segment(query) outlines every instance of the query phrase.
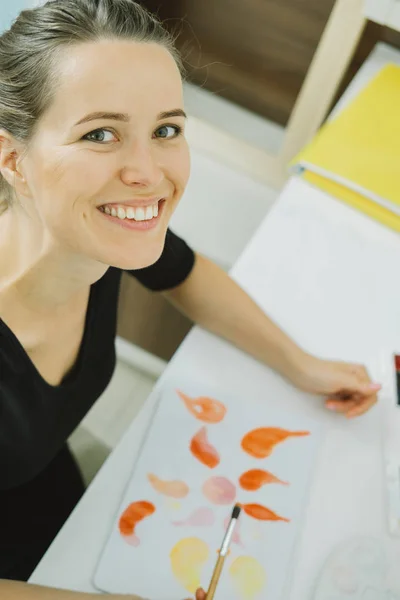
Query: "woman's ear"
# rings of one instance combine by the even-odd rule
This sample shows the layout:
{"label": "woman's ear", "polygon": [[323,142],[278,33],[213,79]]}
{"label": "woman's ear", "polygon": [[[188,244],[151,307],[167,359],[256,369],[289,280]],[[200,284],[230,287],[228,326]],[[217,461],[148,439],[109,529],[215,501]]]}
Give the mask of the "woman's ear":
{"label": "woman's ear", "polygon": [[25,195],[29,194],[29,189],[27,185],[21,169],[22,150],[23,151],[21,144],[16,142],[12,136],[5,129],[0,129],[0,172],[9,185],[14,188],[15,191]]}

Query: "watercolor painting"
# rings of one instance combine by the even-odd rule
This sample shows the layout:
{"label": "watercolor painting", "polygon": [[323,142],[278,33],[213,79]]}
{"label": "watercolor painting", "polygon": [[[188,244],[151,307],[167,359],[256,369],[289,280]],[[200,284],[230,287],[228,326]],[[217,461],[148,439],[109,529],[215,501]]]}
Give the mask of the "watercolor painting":
{"label": "watercolor painting", "polygon": [[147,476],[154,489],[160,493],[169,497],[177,499],[184,498],[189,493],[189,489],[186,483],[182,481],[175,480],[171,481],[165,481],[150,472]]}
{"label": "watercolor painting", "polygon": [[275,484],[289,485],[289,483],[281,480],[268,471],[261,469],[251,469],[242,474],[239,479],[239,484],[242,489],[249,491],[255,491],[260,489],[263,485],[277,483]]}
{"label": "watercolor painting", "polygon": [[291,437],[300,437],[309,435],[309,431],[289,431],[279,428],[273,428],[263,427],[252,430],[243,437],[241,444],[244,451],[254,458],[262,459],[271,455],[276,445],[281,443]]}
{"label": "watercolor painting", "polygon": [[155,512],[155,507],[152,503],[145,501],[138,501],[130,504],[123,512],[119,520],[119,530],[123,539],[129,544],[137,547],[140,543],[140,539],[136,536],[135,530],[138,523]]}
{"label": "watercolor painting", "polygon": [[197,460],[213,470],[220,462],[220,456],[218,452],[208,440],[207,430],[206,427],[202,427],[192,438],[190,442],[190,451]]}
{"label": "watercolor painting", "polygon": [[225,477],[219,476],[215,476],[207,479],[202,487],[203,494],[212,504],[227,505],[233,506],[236,496],[236,487],[230,480]]}
{"label": "watercolor painting", "polygon": [[[181,597],[191,594],[200,586],[207,588],[233,505],[238,502],[243,508],[218,590],[220,596],[240,600],[279,600],[290,568],[295,541],[302,526],[304,503],[313,470],[319,439],[317,426],[307,419],[275,413],[259,404],[254,411],[248,410],[248,403],[221,393],[214,393],[205,386],[189,384],[165,389],[121,503],[117,518],[97,567],[94,583],[100,591],[119,594],[135,594],[150,598]],[[157,577],[149,576],[148,564],[157,565]]]}
{"label": "watercolor painting", "polygon": [[238,556],[232,563],[229,569],[229,574],[234,588],[244,600],[254,600],[264,590],[267,581],[267,577],[265,568],[258,560],[251,556]]}
{"label": "watercolor painting", "polygon": [[195,537],[181,539],[175,544],[170,553],[171,570],[176,579],[181,583],[183,588],[188,592],[192,594],[201,586],[202,576],[202,570],[209,557],[209,548],[206,542],[199,538]]}
{"label": "watercolor painting", "polygon": [[207,423],[218,423],[223,420],[226,413],[226,408],[222,402],[208,397],[191,398],[182,392],[178,391],[179,396],[184,402],[186,407],[195,418]]}

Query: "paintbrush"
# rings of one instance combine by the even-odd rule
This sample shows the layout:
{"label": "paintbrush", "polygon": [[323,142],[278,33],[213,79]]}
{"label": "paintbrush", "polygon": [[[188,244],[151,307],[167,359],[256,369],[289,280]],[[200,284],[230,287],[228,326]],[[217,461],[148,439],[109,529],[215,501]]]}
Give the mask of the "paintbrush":
{"label": "paintbrush", "polygon": [[216,564],[206,596],[206,600],[213,600],[218,582],[221,574],[225,559],[228,553],[234,530],[241,511],[241,505],[235,505],[233,509],[231,519],[228,526],[221,546]]}

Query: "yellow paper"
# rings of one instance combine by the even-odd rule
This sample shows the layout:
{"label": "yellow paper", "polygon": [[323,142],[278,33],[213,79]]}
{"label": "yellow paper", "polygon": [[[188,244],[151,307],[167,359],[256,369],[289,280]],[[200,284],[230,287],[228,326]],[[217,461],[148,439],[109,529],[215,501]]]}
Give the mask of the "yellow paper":
{"label": "yellow paper", "polygon": [[305,171],[303,178],[332,196],[346,203],[386,226],[400,233],[400,217],[358,193],[327,178],[318,175],[309,171]]}
{"label": "yellow paper", "polygon": [[292,166],[301,166],[305,168],[303,176],[307,180],[354,207],[395,230],[400,231],[400,208],[400,66],[388,64],[378,74],[338,116],[325,124],[314,138],[291,163]]}

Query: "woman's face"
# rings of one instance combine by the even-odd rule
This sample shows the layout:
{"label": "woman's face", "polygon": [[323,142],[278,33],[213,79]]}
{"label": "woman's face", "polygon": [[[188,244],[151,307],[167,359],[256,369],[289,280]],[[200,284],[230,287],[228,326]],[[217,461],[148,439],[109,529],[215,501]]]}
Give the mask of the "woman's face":
{"label": "woman's face", "polygon": [[28,191],[24,203],[29,211],[33,211],[56,242],[73,251],[105,264],[127,269],[141,268],[155,262],[162,252],[168,223],[180,199],[189,178],[190,164],[188,146],[183,135],[184,123],[182,84],[180,74],[173,57],[161,45],[119,41],[102,41],[73,47],[64,53],[57,72],[61,82],[53,102],[40,121],[37,132],[21,165]]}

